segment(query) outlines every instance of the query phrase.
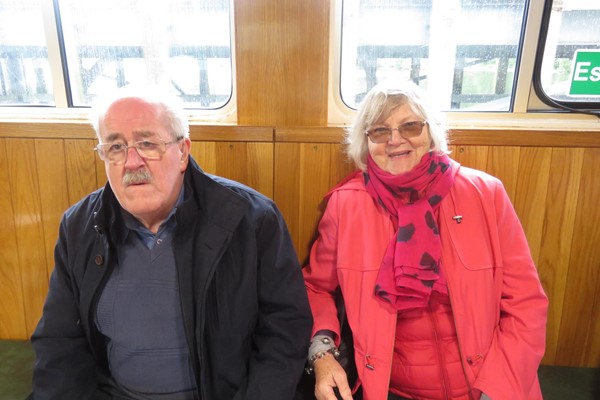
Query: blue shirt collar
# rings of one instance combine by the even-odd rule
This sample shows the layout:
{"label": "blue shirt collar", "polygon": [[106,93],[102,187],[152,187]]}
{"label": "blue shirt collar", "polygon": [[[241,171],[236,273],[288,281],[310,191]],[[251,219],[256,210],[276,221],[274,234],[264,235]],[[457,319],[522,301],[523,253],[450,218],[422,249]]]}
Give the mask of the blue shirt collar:
{"label": "blue shirt collar", "polygon": [[148,229],[138,220],[131,214],[122,208],[121,208],[125,224],[128,229],[136,233],[144,243],[147,248],[152,249],[158,240],[163,240],[173,234],[177,224],[174,216],[178,207],[183,203],[184,195],[184,185],[182,187],[175,205],[165,220],[161,224],[156,234],[155,234]]}

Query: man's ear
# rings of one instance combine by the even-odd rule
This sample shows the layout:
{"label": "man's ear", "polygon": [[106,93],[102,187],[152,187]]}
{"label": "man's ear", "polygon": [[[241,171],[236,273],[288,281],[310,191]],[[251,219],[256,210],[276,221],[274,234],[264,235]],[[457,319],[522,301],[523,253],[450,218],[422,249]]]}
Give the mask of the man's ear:
{"label": "man's ear", "polygon": [[181,168],[181,172],[184,172],[186,169],[188,164],[191,146],[191,140],[188,138],[184,138],[181,145],[180,149],[181,155],[180,160]]}
{"label": "man's ear", "polygon": [[188,138],[183,138],[182,143],[180,148],[181,154],[181,162],[186,161],[190,153],[191,145],[191,140]]}

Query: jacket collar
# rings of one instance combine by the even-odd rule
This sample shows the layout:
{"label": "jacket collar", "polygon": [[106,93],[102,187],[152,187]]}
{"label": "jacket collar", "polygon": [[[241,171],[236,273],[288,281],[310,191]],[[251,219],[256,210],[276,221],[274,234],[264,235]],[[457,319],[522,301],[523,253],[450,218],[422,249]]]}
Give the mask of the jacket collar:
{"label": "jacket collar", "polygon": [[[190,154],[189,164],[184,176],[185,194],[183,202],[179,207],[176,215],[178,226],[184,230],[188,230],[200,221],[204,220],[217,225],[229,232],[233,232],[236,228],[249,206],[248,201],[244,198],[218,182],[212,177],[203,172]],[[123,243],[127,236],[128,231],[123,220],[120,206],[108,181],[101,192],[101,200],[94,210],[94,228],[98,233],[103,234],[110,229],[113,243]]]}

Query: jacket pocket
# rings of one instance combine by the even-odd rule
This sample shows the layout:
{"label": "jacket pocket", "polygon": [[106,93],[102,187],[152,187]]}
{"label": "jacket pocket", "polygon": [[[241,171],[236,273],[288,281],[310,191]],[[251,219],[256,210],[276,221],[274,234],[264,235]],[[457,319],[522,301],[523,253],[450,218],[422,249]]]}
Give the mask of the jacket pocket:
{"label": "jacket pocket", "polygon": [[[444,248],[452,250],[453,262],[460,264],[465,268],[472,271],[488,269],[495,267],[492,242],[486,223],[481,215],[475,213],[466,216],[462,219],[460,224],[455,222],[441,223],[442,227],[440,236]],[[449,256],[446,249],[445,255]]]}

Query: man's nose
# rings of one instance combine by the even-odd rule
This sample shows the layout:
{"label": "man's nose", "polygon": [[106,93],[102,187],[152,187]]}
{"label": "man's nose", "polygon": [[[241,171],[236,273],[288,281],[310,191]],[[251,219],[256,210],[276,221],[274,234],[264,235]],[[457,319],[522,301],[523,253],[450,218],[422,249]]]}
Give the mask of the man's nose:
{"label": "man's nose", "polygon": [[143,159],[135,146],[129,146],[126,151],[124,165],[135,166],[139,166],[137,165],[143,164]]}

